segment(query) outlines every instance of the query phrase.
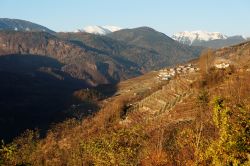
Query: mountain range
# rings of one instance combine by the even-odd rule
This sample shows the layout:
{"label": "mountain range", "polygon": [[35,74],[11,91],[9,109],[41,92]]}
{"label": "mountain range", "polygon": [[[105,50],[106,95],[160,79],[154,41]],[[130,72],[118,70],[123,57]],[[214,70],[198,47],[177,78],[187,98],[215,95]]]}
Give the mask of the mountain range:
{"label": "mountain range", "polygon": [[172,38],[176,40],[180,41],[184,44],[192,45],[195,41],[207,41],[219,39],[225,39],[229,38],[227,36],[222,34],[223,33],[215,32],[198,31],[194,31],[188,32],[190,31],[183,31],[185,32],[180,32],[173,35]]}
{"label": "mountain range", "polygon": [[239,35],[237,36],[228,36],[218,32],[214,32],[198,31],[194,31],[188,32],[190,31],[183,31],[185,32],[181,32],[175,33],[172,37],[173,39],[181,43],[186,44],[192,46],[201,46],[203,47],[218,48],[233,45],[243,42],[247,41],[247,38],[243,38],[245,37]]}
{"label": "mountain range", "polygon": [[[173,39],[183,44],[189,45],[192,46],[197,46],[214,48],[218,48],[226,46],[228,46],[240,43],[249,40],[249,38],[246,38],[240,35],[234,36],[228,36],[223,34],[219,32],[210,32],[204,31],[198,30],[200,31],[189,31],[179,32],[172,35],[172,39]],[[18,19],[0,18],[0,30],[23,31],[43,32],[47,32],[52,34],[56,33],[52,30],[41,25],[27,21]],[[124,29],[117,26],[108,25],[104,26],[99,26],[95,25],[93,26],[87,26],[82,29],[79,29],[74,32],[84,32],[99,35],[107,35],[117,31],[123,30]]]}
{"label": "mountain range", "polygon": [[[190,60],[199,56],[202,48],[185,45],[175,41],[166,35],[148,27],[143,27],[132,29],[121,30],[104,35],[98,35],[85,32],[58,33],[29,22],[20,20],[14,20],[16,23],[12,25],[13,20],[4,19],[8,27],[1,24],[2,29],[0,32],[0,76],[1,78],[0,89],[2,96],[0,104],[1,109],[0,116],[1,135],[0,138],[12,138],[27,128],[34,128],[47,129],[50,124],[57,121],[66,116],[67,111],[71,105],[75,104],[75,99],[71,96],[78,90],[84,88],[93,88],[111,84],[115,84],[110,88],[101,88],[101,90],[116,90],[115,86],[118,82],[147,73],[147,72]],[[86,100],[83,109],[87,112],[91,104]],[[21,123],[23,118],[19,117],[25,117],[25,123]],[[25,27],[22,29],[15,29],[15,27]],[[16,127],[17,123],[23,125]]]}
{"label": "mountain range", "polygon": [[157,31],[149,27],[138,27],[140,28],[129,29],[125,29],[108,34],[107,36],[113,39],[120,41],[125,42],[131,45],[135,45],[139,47],[145,48],[156,51],[157,52],[159,56],[156,60],[155,66],[157,66],[161,68],[166,65],[170,65],[180,63],[195,58],[196,55],[199,54],[202,49],[201,47],[191,47],[177,42],[163,33]]}
{"label": "mountain range", "polygon": [[[97,35],[85,32],[71,33],[56,33],[42,26],[25,21],[8,19],[1,19],[5,21],[5,29],[0,34],[1,40],[0,55],[16,54],[27,54],[48,56],[55,59],[64,64],[62,70],[65,72],[78,79],[84,80],[89,86],[95,86],[100,84],[115,83],[115,82],[137,76],[146,72],[189,60],[198,56],[202,48],[187,46],[175,41],[166,35],[148,27],[144,27],[129,29],[118,30],[119,28],[111,26],[97,27],[111,31],[105,35]],[[24,27],[15,31],[14,27]],[[16,23],[12,25],[13,21]]]}

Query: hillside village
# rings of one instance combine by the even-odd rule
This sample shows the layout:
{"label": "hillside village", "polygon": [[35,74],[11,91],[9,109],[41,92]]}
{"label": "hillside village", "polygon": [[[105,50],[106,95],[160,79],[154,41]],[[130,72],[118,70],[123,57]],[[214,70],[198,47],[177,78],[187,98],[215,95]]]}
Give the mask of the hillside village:
{"label": "hillside village", "polygon": [[[159,70],[159,72],[157,76],[157,78],[163,81],[167,81],[176,76],[179,75],[179,76],[200,71],[200,68],[195,66],[198,66],[193,64],[189,63],[191,64],[182,65],[178,65],[175,67],[170,68],[166,68]],[[230,64],[225,62],[221,62],[219,63],[215,63],[214,66],[215,68],[222,69],[228,68],[230,65]]]}
{"label": "hillside village", "polygon": [[193,64],[188,64],[186,65],[180,65],[176,67],[169,68],[165,68],[160,70],[158,75],[157,76],[158,79],[163,80],[170,80],[171,78],[176,76],[177,75],[181,75],[190,73],[199,71],[200,70],[197,66],[196,68]]}

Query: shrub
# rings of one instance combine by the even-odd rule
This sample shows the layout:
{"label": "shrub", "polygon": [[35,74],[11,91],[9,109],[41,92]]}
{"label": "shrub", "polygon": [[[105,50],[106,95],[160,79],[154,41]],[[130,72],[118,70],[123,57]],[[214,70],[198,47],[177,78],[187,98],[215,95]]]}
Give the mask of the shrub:
{"label": "shrub", "polygon": [[136,128],[132,128],[134,129],[119,129],[119,130],[104,134],[100,137],[92,138],[88,140],[81,143],[81,145],[86,163],[91,163],[94,165],[104,165],[102,166],[109,165],[137,165],[139,162],[139,157],[142,145],[145,138],[145,136],[140,129]]}
{"label": "shrub", "polygon": [[7,165],[29,165],[29,163],[32,163],[31,154],[35,151],[36,147],[39,137],[38,131],[27,130],[18,138],[15,139],[11,144],[5,145],[3,141],[0,150],[0,155],[2,159],[2,162]]}
{"label": "shrub", "polygon": [[249,121],[250,117],[249,114],[249,110],[241,106],[235,107],[233,111],[226,107],[223,99],[219,98],[215,98],[214,105],[214,113],[213,117],[214,123],[219,130],[219,138],[213,142],[206,152],[206,157],[208,162],[213,165],[233,165],[233,166],[245,164],[249,162],[248,156],[250,151],[250,146],[249,142],[250,138],[250,125]]}
{"label": "shrub", "polygon": [[14,164],[13,159],[14,161],[14,154],[16,150],[16,145],[14,144],[6,145],[2,139],[0,150],[0,165],[3,165]]}

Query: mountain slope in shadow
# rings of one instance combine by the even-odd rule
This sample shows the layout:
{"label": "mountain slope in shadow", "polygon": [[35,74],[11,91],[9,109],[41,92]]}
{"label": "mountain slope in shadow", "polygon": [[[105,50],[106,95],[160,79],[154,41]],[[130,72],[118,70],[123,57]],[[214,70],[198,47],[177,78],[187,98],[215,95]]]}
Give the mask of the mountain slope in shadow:
{"label": "mountain slope in shadow", "polygon": [[75,90],[87,87],[87,84],[82,80],[76,79],[61,70],[62,64],[56,60],[49,57],[34,55],[6,55],[4,56],[0,56],[0,100],[0,139],[3,138],[8,140],[18,135],[28,128],[35,129],[33,128],[38,128],[42,130],[46,130],[50,124],[60,121],[66,118],[64,112],[72,103],[72,95]]}

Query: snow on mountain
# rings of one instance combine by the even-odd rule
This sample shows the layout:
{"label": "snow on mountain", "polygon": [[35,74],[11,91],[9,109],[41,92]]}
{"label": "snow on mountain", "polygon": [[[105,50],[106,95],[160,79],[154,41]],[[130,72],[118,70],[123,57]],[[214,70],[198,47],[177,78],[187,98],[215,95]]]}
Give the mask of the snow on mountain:
{"label": "snow on mountain", "polygon": [[198,31],[185,31],[183,32],[179,32],[173,35],[172,37],[173,39],[178,41],[184,44],[186,44],[191,45],[193,42],[198,41],[207,41],[219,39],[225,39],[229,38],[227,36],[222,34],[218,32],[214,32]]}
{"label": "snow on mountain", "polygon": [[84,32],[96,34],[101,35],[106,35],[106,34],[114,32],[123,29],[119,27],[106,25],[107,26],[98,26],[94,25],[96,26],[88,26],[82,29],[75,31],[78,32]]}
{"label": "snow on mountain", "polygon": [[31,22],[23,20],[17,19],[1,18],[0,19],[0,30],[8,30],[13,31],[11,30],[18,31],[32,31],[40,32],[42,31],[54,34],[55,32],[41,25]]}
{"label": "snow on mountain", "polygon": [[112,32],[114,32],[122,29],[122,28],[115,26],[111,26],[107,25],[105,26],[101,26],[106,29],[107,29]]}

